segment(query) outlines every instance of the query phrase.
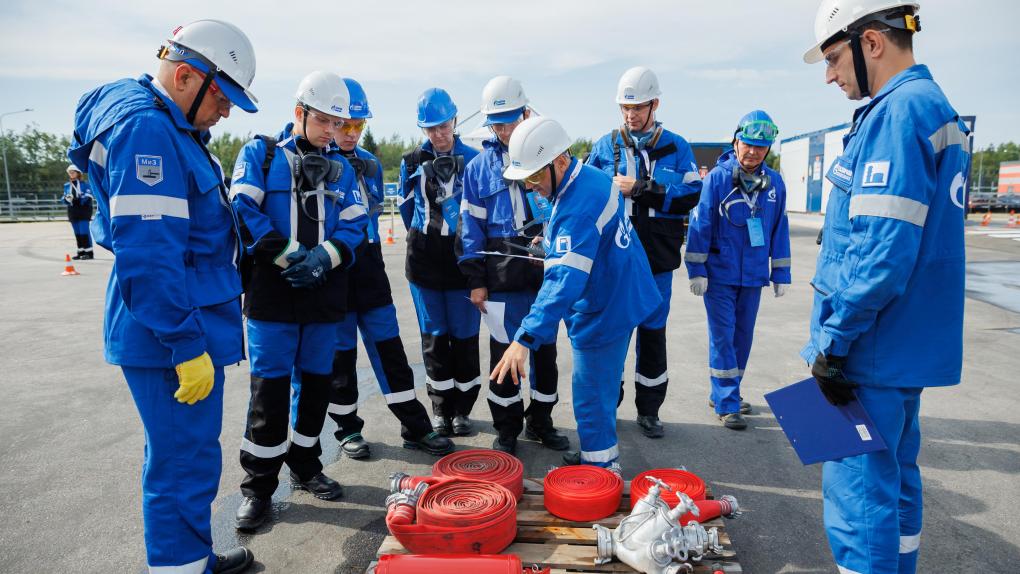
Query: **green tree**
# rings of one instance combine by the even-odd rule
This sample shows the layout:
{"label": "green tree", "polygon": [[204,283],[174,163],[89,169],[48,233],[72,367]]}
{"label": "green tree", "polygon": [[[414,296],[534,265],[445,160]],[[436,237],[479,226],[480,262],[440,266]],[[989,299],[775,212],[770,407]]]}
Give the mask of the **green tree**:
{"label": "green tree", "polygon": [[370,126],[368,126],[360,142],[360,146],[374,155],[378,155],[378,145],[373,134]]}
{"label": "green tree", "polygon": [[570,147],[569,150],[572,156],[576,157],[583,161],[590,152],[593,146],[593,140],[586,138],[577,138]]}
{"label": "green tree", "polygon": [[765,162],[768,167],[778,172],[780,169],[780,154],[776,152],[771,152],[766,158]]}
{"label": "green tree", "polygon": [[997,186],[1000,163],[1010,161],[1020,161],[1020,145],[1012,142],[995,145],[990,145],[984,149],[976,151],[972,158],[972,170],[970,179],[971,191],[978,191],[978,186],[981,185],[981,191],[993,191]]}
{"label": "green tree", "polygon": [[70,137],[41,131],[33,124],[26,127],[20,134],[8,132],[3,134],[3,143],[12,193],[16,195],[46,195],[58,196],[62,191],[62,184],[67,178],[66,171],[69,161],[66,154],[70,144]]}
{"label": "green tree", "polygon": [[213,138],[208,145],[210,152],[219,159],[223,167],[224,175],[228,177],[232,174],[234,164],[242,147],[251,139],[251,135],[247,133],[244,137],[231,135],[229,132],[224,132]]}

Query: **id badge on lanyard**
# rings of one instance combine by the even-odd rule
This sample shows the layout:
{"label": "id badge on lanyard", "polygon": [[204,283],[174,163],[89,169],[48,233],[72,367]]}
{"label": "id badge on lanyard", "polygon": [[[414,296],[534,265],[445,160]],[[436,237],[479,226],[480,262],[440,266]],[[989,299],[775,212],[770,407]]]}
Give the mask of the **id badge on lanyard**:
{"label": "id badge on lanyard", "polygon": [[527,193],[527,200],[534,218],[543,224],[547,223],[551,217],[552,205],[547,198],[545,198],[533,191]]}
{"label": "id badge on lanyard", "polygon": [[460,202],[455,199],[453,192],[456,181],[456,175],[447,182],[442,182],[437,180],[444,192],[442,197],[438,198],[444,219],[452,233],[456,229],[459,221],[460,207]]}
{"label": "id badge on lanyard", "polygon": [[751,247],[761,247],[765,245],[762,221],[759,217],[753,216],[747,220],[747,226]]}

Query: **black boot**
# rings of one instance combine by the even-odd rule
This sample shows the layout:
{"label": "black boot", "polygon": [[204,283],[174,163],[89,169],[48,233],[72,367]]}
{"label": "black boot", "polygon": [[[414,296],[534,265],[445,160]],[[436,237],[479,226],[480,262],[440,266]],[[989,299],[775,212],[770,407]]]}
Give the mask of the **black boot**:
{"label": "black boot", "polygon": [[238,574],[245,571],[254,562],[254,556],[246,547],[239,547],[228,551],[223,554],[216,554],[216,562],[213,566],[212,570],[213,574]]}
{"label": "black boot", "polygon": [[243,531],[253,531],[263,524],[268,517],[271,504],[270,497],[262,498],[250,496],[246,496],[239,507],[236,514],[236,529]]}
{"label": "black boot", "polygon": [[516,451],[517,441],[517,437],[513,436],[497,436],[492,445],[492,449],[514,455]]}
{"label": "black boot", "polygon": [[404,440],[403,447],[412,450],[423,450],[428,453],[437,456],[442,456],[453,452],[455,447],[451,440],[442,436],[436,432],[431,432],[416,440]]}
{"label": "black boot", "polygon": [[352,459],[364,459],[370,457],[370,446],[364,439],[360,433],[354,433],[343,438],[340,442],[340,446],[343,453],[348,457]]}
{"label": "black boot", "polygon": [[552,450],[560,451],[567,450],[570,445],[568,437],[559,432],[552,424],[551,420],[540,421],[532,419],[528,421],[525,430],[525,437],[530,440],[535,440],[540,441],[543,446]]}
{"label": "black boot", "polygon": [[80,249],[78,249],[77,254],[70,259],[75,260],[82,260],[85,258],[84,255],[84,250]]}
{"label": "black boot", "polygon": [[434,415],[432,418],[432,426],[435,432],[444,437],[452,436],[453,433],[452,428],[452,418],[439,415]]}
{"label": "black boot", "polygon": [[637,421],[644,435],[649,438],[662,438],[664,435],[664,429],[658,417],[653,415],[638,415]]}
{"label": "black boot", "polygon": [[290,473],[291,487],[296,490],[306,490],[318,499],[325,500],[333,500],[339,498],[343,495],[343,491],[342,487],[339,483],[320,472],[314,476],[307,480],[302,480],[292,472]]}
{"label": "black boot", "polygon": [[465,436],[470,434],[473,429],[473,423],[467,415],[459,414],[452,418],[452,426],[453,434],[460,436]]}
{"label": "black boot", "polygon": [[562,459],[565,465],[571,466],[581,464],[581,456],[579,451],[568,451],[562,455]]}
{"label": "black boot", "polygon": [[94,258],[94,254],[93,250],[90,248],[83,251],[80,258],[82,260],[93,260]]}

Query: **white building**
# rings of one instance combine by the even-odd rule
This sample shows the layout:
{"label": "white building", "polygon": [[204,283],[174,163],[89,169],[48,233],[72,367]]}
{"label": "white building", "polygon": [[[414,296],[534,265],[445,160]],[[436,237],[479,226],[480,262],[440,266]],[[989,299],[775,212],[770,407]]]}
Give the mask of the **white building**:
{"label": "white building", "polygon": [[828,197],[833,185],[825,177],[833,162],[843,151],[842,137],[852,128],[850,122],[825,129],[796,136],[780,141],[780,171],[787,188],[787,210],[793,212],[824,212]]}

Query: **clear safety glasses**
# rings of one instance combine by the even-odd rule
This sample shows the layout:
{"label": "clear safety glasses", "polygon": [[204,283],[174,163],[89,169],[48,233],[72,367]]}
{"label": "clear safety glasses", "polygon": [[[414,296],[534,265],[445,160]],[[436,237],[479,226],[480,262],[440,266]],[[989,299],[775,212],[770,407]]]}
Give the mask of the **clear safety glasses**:
{"label": "clear safety glasses", "polygon": [[325,129],[340,129],[344,122],[344,119],[333,119],[333,116],[328,116],[317,111],[306,108],[306,112],[310,120],[314,123]]}
{"label": "clear safety glasses", "polygon": [[849,39],[840,43],[838,47],[823,55],[823,59],[825,62],[827,68],[833,68],[838,61],[842,52],[851,42]]}
{"label": "clear safety glasses", "polygon": [[651,107],[653,101],[651,101],[641,104],[620,104],[620,109],[622,113],[627,114],[636,114],[641,112]]}
{"label": "clear safety glasses", "polygon": [[762,140],[771,142],[775,140],[779,132],[778,128],[773,122],[765,120],[756,120],[746,124],[740,129],[740,134],[743,138],[751,140]]}
{"label": "clear safety glasses", "polygon": [[454,120],[449,120],[439,125],[422,128],[426,135],[432,135],[448,133],[452,133],[454,129]]}

